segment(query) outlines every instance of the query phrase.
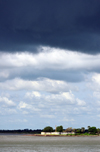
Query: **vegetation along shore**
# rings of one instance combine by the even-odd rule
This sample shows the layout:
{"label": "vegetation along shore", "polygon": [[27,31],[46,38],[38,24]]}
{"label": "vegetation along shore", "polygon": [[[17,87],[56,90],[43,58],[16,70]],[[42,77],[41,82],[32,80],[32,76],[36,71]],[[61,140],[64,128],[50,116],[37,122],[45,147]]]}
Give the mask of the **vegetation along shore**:
{"label": "vegetation along shore", "polygon": [[97,128],[93,126],[93,127],[88,126],[88,129],[83,128],[85,127],[74,129],[76,128],[68,127],[67,129],[63,129],[63,126],[57,126],[55,129],[55,131],[52,127],[48,126],[44,128],[43,131],[42,133],[41,131],[41,135],[52,136],[95,136],[93,135],[98,136],[100,133],[100,128]]}
{"label": "vegetation along shore", "polygon": [[21,135],[34,136],[99,136],[100,134],[100,128],[97,128],[93,126],[91,127],[92,126],[88,126],[88,129],[86,129],[83,127],[79,128],[75,128],[69,127],[65,129],[63,129],[63,126],[58,126],[54,128],[56,129],[54,129],[50,126],[48,126],[43,129],[31,130],[33,129],[26,129],[20,130],[22,129],[14,130],[0,130],[0,134],[17,134]]}

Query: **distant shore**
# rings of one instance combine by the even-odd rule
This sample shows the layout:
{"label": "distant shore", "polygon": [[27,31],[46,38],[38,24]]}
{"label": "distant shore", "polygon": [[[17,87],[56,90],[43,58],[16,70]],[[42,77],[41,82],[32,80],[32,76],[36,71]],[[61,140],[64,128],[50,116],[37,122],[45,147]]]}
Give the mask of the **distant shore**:
{"label": "distant shore", "polygon": [[24,134],[24,136],[34,136],[47,137],[98,137],[100,135],[48,135],[34,134]]}
{"label": "distant shore", "polygon": [[4,136],[2,135],[7,136],[5,135],[10,136],[8,135],[12,136],[10,135],[14,136],[13,135],[19,136],[17,135],[22,136],[33,136],[46,137],[98,137],[100,135],[81,135],[83,134],[79,135],[48,135],[34,134],[30,134],[20,133],[22,134],[18,133],[20,134],[14,133],[0,133],[0,136]]}

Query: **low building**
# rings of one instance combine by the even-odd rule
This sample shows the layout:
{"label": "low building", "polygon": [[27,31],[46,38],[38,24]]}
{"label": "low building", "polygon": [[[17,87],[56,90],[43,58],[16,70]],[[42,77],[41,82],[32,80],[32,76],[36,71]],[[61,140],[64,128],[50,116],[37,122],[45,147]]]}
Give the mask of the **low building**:
{"label": "low building", "polygon": [[75,132],[41,132],[41,135],[64,135],[71,134],[75,134]]}
{"label": "low building", "polygon": [[41,135],[59,135],[61,133],[57,132],[41,132]]}

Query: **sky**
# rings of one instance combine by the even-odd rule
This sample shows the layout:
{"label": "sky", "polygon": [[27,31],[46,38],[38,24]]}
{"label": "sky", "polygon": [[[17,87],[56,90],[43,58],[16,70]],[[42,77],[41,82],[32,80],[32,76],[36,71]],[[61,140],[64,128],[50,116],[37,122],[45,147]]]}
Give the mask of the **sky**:
{"label": "sky", "polygon": [[76,128],[91,126],[95,126],[100,129],[100,0],[49,0],[0,0],[0,129],[42,129],[47,126],[55,127],[56,126],[62,125],[65,129],[69,127]]}

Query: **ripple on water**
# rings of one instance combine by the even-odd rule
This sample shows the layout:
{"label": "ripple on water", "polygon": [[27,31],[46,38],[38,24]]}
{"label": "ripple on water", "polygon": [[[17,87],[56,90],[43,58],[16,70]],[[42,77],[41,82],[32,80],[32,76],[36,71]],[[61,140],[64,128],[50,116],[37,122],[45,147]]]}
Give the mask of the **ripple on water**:
{"label": "ripple on water", "polygon": [[0,152],[100,152],[100,137],[46,137],[28,136],[22,136],[14,135],[12,136],[8,135],[10,136],[3,135],[5,136],[0,136]]}

